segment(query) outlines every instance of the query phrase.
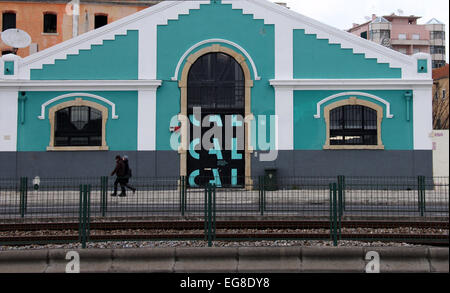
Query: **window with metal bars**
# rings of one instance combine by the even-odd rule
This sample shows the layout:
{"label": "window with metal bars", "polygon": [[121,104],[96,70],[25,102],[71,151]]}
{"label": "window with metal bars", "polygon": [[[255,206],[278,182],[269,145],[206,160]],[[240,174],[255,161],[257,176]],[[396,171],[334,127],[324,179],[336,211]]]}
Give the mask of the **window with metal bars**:
{"label": "window with metal bars", "polygon": [[201,107],[203,111],[211,111],[217,113],[238,113],[243,112],[245,104],[245,79],[243,71],[241,67],[232,56],[222,53],[210,53],[202,56],[194,63],[190,69],[188,76],[188,112],[192,111],[193,107]]}
{"label": "window with metal bars", "polygon": [[377,145],[378,141],[377,116],[377,111],[368,107],[357,105],[347,105],[335,108],[330,111],[330,145]]}
{"label": "window with metal bars", "polygon": [[85,106],[73,106],[71,107],[63,108],[55,113],[55,135],[54,146],[102,146],[102,114],[99,110]]}

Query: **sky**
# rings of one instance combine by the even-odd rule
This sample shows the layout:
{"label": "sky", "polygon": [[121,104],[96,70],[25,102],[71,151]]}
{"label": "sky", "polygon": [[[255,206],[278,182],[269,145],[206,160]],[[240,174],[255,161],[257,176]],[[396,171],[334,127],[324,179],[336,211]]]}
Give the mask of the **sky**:
{"label": "sky", "polygon": [[414,15],[423,17],[418,20],[418,24],[424,24],[431,19],[435,18],[446,24],[446,61],[449,62],[449,4],[448,0],[312,0],[270,0],[273,2],[285,2],[290,9],[309,17],[339,29],[345,30],[351,28],[353,23],[361,24],[367,21],[364,17],[371,17],[373,13],[378,16],[389,15],[393,13],[399,14],[398,10],[402,10],[402,15]]}

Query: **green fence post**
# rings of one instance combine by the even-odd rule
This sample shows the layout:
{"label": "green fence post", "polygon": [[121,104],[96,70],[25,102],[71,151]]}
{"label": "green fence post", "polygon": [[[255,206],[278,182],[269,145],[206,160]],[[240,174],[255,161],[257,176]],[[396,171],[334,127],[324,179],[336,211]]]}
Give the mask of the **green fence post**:
{"label": "green fence post", "polygon": [[86,217],[86,241],[89,241],[90,239],[90,208],[91,202],[90,204],[91,192],[91,185],[87,185],[86,196],[87,205],[85,219]]}
{"label": "green fence post", "polygon": [[423,186],[422,176],[418,176],[417,178],[418,186],[417,188],[418,192],[418,210],[420,214],[420,216],[423,216],[423,189],[422,184]]}
{"label": "green fence post", "polygon": [[90,193],[91,187],[92,186],[88,185],[83,184],[85,185],[80,185],[80,220],[81,240],[82,248],[86,248],[86,243],[89,239],[90,229]]}
{"label": "green fence post", "polygon": [[343,179],[343,206],[345,212],[346,206],[346,180],[344,175],[342,179]]}
{"label": "green fence post", "polygon": [[337,220],[338,214],[337,207],[338,209],[337,194],[337,184],[335,183],[333,183],[333,227],[333,245],[336,246],[337,246]]}
{"label": "green fence post", "polygon": [[424,176],[422,176],[423,180],[423,185],[422,183],[423,191],[422,189],[423,194],[422,192],[423,206],[422,204],[423,209],[423,213],[427,212],[426,211],[426,177]]}
{"label": "green fence post", "polygon": [[26,212],[27,206],[27,198],[28,182],[28,178],[26,177],[21,177],[20,180],[20,188],[19,186],[20,192],[20,214],[22,218],[23,218]]}
{"label": "green fence post", "polygon": [[338,178],[337,183],[338,201],[338,214],[340,217],[343,209],[342,202],[342,176],[339,175]]}
{"label": "green fence post", "polygon": [[267,185],[266,184],[266,178],[267,177],[263,176],[263,184],[262,201],[262,210],[265,211],[266,209],[266,189]]}
{"label": "green fence post", "polygon": [[185,177],[183,176],[181,176],[180,181],[181,186],[180,187],[180,193],[181,207],[180,205],[181,211],[181,215],[184,216],[185,212]]}
{"label": "green fence post", "polygon": [[205,185],[204,190],[204,230],[205,240],[208,240],[208,185]]}
{"label": "green fence post", "polygon": [[183,188],[184,195],[183,198],[184,196],[184,201],[183,203],[185,212],[188,211],[188,204],[187,206],[188,196],[187,190],[188,186],[188,180],[187,176],[183,176],[184,180],[183,183],[184,181]]}
{"label": "green fence post", "polygon": [[28,177],[24,177],[24,214],[26,213],[27,209],[28,193]]}
{"label": "green fence post", "polygon": [[419,176],[418,181],[419,179],[420,199],[420,216],[424,217],[425,207],[425,176]]}
{"label": "green fence post", "polygon": [[208,192],[208,247],[212,247],[212,190],[211,185],[208,184],[208,188],[207,186]]}
{"label": "green fence post", "polygon": [[258,180],[259,182],[259,205],[260,215],[263,216],[264,214],[263,198],[264,186],[264,176],[259,176]]}
{"label": "green fence post", "polygon": [[82,185],[82,221],[81,219],[82,225],[82,237],[81,235],[82,248],[86,248],[86,218],[85,220],[86,212],[86,200],[87,202],[86,191],[87,187],[86,185]]}
{"label": "green fence post", "polygon": [[329,213],[330,231],[330,240],[334,239],[333,238],[333,216],[332,218],[333,212],[333,204],[332,206],[333,200],[333,187],[331,182],[329,185]]}
{"label": "green fence post", "polygon": [[108,202],[108,176],[104,176],[104,210],[105,214],[107,212]]}
{"label": "green fence post", "polygon": [[102,176],[101,179],[101,191],[100,206],[100,210],[103,218],[104,216],[105,218],[106,209],[105,211],[106,204],[105,206],[106,197],[106,193],[105,176]]}
{"label": "green fence post", "polygon": [[24,186],[23,181],[24,183],[24,177],[20,177],[20,186],[19,184],[20,194],[19,211],[22,218],[24,217]]}
{"label": "green fence post", "polygon": [[213,240],[217,239],[216,238],[216,187],[217,186],[213,185],[212,195],[213,199]]}
{"label": "green fence post", "polygon": [[83,234],[83,229],[82,225],[83,221],[83,185],[80,184],[79,189],[79,225],[78,230],[79,240],[82,244]]}

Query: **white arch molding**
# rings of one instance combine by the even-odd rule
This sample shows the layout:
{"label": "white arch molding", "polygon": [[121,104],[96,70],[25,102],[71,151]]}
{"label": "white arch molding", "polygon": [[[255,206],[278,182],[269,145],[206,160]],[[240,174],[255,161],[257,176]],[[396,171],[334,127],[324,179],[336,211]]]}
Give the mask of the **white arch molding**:
{"label": "white arch molding", "polygon": [[50,104],[62,99],[72,97],[88,97],[96,99],[104,102],[110,105],[112,109],[111,113],[112,119],[116,119],[120,118],[116,115],[115,108],[115,104],[103,97],[96,95],[88,93],[71,93],[67,94],[61,95],[47,101],[41,105],[41,115],[37,118],[42,120],[45,119],[45,108]]}
{"label": "white arch molding", "polygon": [[343,92],[341,93],[335,94],[323,99],[317,103],[316,108],[316,113],[313,117],[317,119],[321,117],[320,112],[321,105],[333,99],[343,96],[353,95],[357,95],[366,97],[377,100],[378,101],[386,105],[386,118],[392,118],[395,116],[394,115],[390,113],[390,103],[383,99],[377,96],[370,94],[362,92]]}
{"label": "white arch molding", "polygon": [[253,71],[255,81],[256,80],[260,80],[261,78],[258,74],[258,72],[255,64],[253,60],[247,51],[239,45],[231,41],[223,39],[208,39],[200,42],[194,45],[187,50],[182,56],[179,60],[173,77],[171,78],[173,81],[177,81],[180,69],[183,62],[189,54],[197,48],[205,44],[212,43],[222,43],[230,45],[240,50],[245,56],[250,63],[251,66]]}

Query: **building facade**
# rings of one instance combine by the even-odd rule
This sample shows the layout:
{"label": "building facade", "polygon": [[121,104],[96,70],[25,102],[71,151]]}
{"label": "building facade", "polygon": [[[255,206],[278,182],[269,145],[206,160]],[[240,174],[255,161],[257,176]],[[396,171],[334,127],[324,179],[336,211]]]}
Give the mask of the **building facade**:
{"label": "building facade", "polygon": [[362,24],[353,24],[352,28],[347,31],[349,32],[387,47],[389,47],[404,54],[411,55],[422,52],[427,53],[432,55],[432,64],[433,68],[438,68],[445,65],[445,49],[445,24],[433,18],[425,24],[417,24],[418,16],[399,16],[392,14],[393,15],[378,17],[372,14],[372,20]]}
{"label": "building facade", "polygon": [[[45,49],[83,33],[90,31],[146,8],[158,2],[150,0],[123,0],[119,1],[97,0],[47,1],[33,0],[29,1],[13,0],[10,1],[0,0],[0,17],[1,31],[11,28],[17,28],[25,31],[31,36],[32,42],[30,46],[26,48],[19,49],[17,54],[23,58],[31,54]],[[0,50],[3,56],[10,53],[12,48],[6,45],[0,39]]]}
{"label": "building facade", "polygon": [[432,175],[432,99],[431,56],[425,52],[408,56],[332,27],[265,0],[204,0],[200,1],[165,1],[109,24],[24,58],[10,54],[3,56],[0,63],[0,158],[2,165],[0,176],[96,176],[109,174],[116,154],[128,154],[134,176],[150,176],[165,177],[188,176],[190,185],[199,184],[197,177],[217,178],[225,185],[239,185],[263,174],[267,168],[277,168],[279,176],[401,176]]}

